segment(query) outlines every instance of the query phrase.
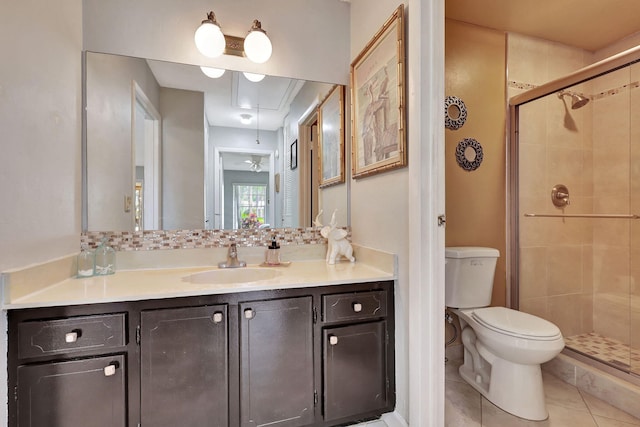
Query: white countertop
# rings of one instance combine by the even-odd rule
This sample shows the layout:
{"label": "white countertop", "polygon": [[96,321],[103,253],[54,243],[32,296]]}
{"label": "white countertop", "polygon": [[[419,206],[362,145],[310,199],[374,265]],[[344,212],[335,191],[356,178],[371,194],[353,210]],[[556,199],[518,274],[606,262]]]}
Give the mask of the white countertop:
{"label": "white countertop", "polygon": [[396,276],[386,268],[374,266],[370,263],[359,261],[354,263],[342,262],[332,265],[326,264],[324,260],[298,260],[287,266],[263,267],[257,264],[249,264],[247,268],[273,269],[277,275],[273,278],[245,283],[226,283],[212,284],[192,283],[189,278],[191,274],[218,269],[212,266],[119,270],[114,275],[85,278],[68,278],[23,295],[13,292],[5,290],[3,309],[11,309],[113,302],[216,294],[278,289],[309,287],[386,280],[393,280]]}

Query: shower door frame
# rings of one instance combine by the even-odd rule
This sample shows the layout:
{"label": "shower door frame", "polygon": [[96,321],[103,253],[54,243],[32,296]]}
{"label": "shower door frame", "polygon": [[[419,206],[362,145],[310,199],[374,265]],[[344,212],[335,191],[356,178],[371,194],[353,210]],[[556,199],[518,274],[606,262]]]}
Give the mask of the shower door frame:
{"label": "shower door frame", "polygon": [[518,180],[519,168],[519,153],[518,148],[519,128],[519,107],[530,102],[575,85],[590,80],[640,61],[640,46],[637,46],[569,74],[561,78],[553,80],[509,99],[508,105],[509,111],[509,117],[507,133],[509,137],[507,145],[507,228],[509,232],[509,237],[507,243],[507,288],[510,292],[508,298],[509,306],[514,309],[519,309],[519,228],[520,224],[519,211],[519,184]]}

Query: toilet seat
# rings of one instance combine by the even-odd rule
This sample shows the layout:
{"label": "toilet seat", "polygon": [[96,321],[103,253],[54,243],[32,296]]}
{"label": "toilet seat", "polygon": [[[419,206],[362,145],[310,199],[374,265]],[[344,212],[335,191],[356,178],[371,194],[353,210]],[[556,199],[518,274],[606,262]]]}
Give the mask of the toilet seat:
{"label": "toilet seat", "polygon": [[472,314],[473,319],[483,326],[499,333],[519,338],[531,340],[544,341],[556,340],[561,336],[561,332],[557,326],[552,323],[538,317],[522,312],[502,307],[487,307],[485,308],[475,309]]}

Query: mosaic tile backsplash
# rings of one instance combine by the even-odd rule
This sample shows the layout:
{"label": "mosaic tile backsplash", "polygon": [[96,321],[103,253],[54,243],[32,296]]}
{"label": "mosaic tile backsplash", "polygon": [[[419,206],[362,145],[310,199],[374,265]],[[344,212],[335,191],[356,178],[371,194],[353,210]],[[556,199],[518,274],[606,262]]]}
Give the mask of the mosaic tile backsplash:
{"label": "mosaic tile backsplash", "polygon": [[[268,246],[274,234],[280,245],[304,245],[325,244],[327,240],[320,235],[320,228],[310,227],[306,228],[292,228],[236,230],[162,230],[131,232],[87,232],[81,234],[81,247],[96,248],[105,237],[110,246],[119,251],[136,251],[203,248],[227,247],[231,242],[243,247]],[[343,228],[348,231],[347,240],[351,240],[351,230],[347,227]]]}

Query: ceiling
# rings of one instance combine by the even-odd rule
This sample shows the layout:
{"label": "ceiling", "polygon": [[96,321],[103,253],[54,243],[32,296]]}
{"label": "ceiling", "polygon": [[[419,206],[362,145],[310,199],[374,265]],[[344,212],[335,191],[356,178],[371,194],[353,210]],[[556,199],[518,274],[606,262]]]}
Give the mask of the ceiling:
{"label": "ceiling", "polygon": [[[160,61],[146,60],[157,81],[160,86],[171,88],[204,92],[205,102],[205,110],[210,126],[220,126],[238,128],[256,129],[259,121],[259,130],[269,130],[274,131],[281,127],[289,110],[289,105],[303,85],[303,81],[280,77],[266,76],[262,81],[255,83],[246,79],[241,72],[227,70],[221,77],[216,79],[205,76],[198,66]],[[240,114],[248,114],[252,116],[251,122],[246,125],[240,123]]]}
{"label": "ceiling", "polygon": [[445,16],[452,19],[504,31],[514,32],[557,42],[591,51],[596,51],[630,35],[640,31],[640,0],[445,0]]}

